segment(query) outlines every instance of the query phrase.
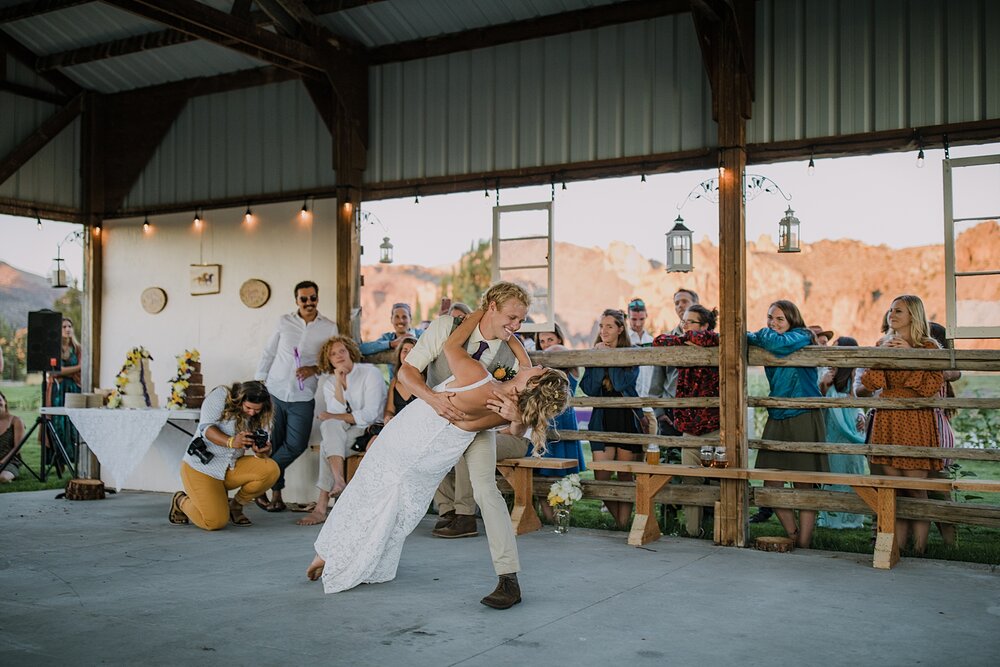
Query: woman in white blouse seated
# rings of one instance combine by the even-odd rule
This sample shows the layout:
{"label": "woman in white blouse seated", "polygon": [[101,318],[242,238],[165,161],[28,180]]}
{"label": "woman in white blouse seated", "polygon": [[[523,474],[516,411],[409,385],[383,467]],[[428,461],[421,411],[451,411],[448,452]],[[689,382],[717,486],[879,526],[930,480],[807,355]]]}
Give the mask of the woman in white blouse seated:
{"label": "woman in white blouse seated", "polygon": [[[266,437],[259,445],[253,434],[259,429],[269,432],[272,418],[272,409],[270,395],[265,385],[257,380],[216,387],[204,400],[196,433],[182,461],[180,474],[185,490],[174,494],[168,518],[171,524],[182,525],[191,522],[204,530],[219,530],[231,522],[236,526],[249,526],[252,522],[243,514],[243,506],[272,487],[280,473],[278,465],[269,458],[271,443]],[[239,489],[232,500],[228,500],[228,490]]]}
{"label": "woman in white blouse seated", "polygon": [[324,344],[319,359],[319,368],[324,374],[319,380],[316,396],[316,419],[320,421],[321,444],[318,482],[319,496],[315,509],[297,523],[301,525],[317,525],[325,520],[330,498],[339,496],[345,487],[344,462],[349,449],[356,439],[364,434],[366,427],[382,418],[387,398],[387,388],[381,371],[373,364],[360,363],[361,353],[358,344],[347,336],[334,336]]}

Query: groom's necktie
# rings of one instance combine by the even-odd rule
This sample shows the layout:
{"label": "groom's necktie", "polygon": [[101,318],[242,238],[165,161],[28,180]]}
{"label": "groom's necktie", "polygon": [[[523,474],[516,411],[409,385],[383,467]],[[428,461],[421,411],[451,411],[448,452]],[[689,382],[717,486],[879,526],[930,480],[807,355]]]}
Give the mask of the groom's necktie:
{"label": "groom's necktie", "polygon": [[479,361],[481,357],[488,348],[489,347],[488,343],[484,340],[479,342],[479,346],[476,352],[471,355],[471,358],[477,361]]}

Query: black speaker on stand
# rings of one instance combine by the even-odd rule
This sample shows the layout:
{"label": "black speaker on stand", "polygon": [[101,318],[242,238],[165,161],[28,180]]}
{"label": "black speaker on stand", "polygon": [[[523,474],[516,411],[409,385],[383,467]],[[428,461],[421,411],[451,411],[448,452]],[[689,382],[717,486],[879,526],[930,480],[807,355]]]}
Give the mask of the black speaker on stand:
{"label": "black speaker on stand", "polygon": [[[62,343],[62,313],[45,309],[28,313],[27,350],[27,372],[42,372],[42,382],[41,386],[42,398],[41,404],[45,407],[46,389],[48,382],[47,374],[61,369]],[[41,469],[40,481],[45,481],[48,469],[54,466],[59,477],[65,464],[75,477],[75,465],[70,459],[64,444],[60,440],[54,429],[49,415],[39,415],[35,426],[42,425],[41,438]]]}

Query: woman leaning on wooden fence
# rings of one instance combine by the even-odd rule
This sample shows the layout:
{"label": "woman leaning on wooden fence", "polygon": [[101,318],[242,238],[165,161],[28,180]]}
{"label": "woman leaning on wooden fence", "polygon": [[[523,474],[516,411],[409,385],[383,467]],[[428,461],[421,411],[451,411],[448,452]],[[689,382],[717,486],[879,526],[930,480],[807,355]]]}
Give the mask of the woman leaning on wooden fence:
{"label": "woman leaning on wooden fence", "polygon": [[[931,447],[939,447],[940,443],[934,410],[929,408],[909,410],[878,409],[873,420],[870,443],[877,444]],[[899,349],[919,348],[936,349],[940,346],[930,335],[923,304],[918,296],[902,295],[893,300],[888,316],[889,333],[878,342],[878,346]],[[940,390],[944,380],[942,371],[900,370],[892,371],[869,369],[861,377],[862,384],[871,391],[881,390],[881,398],[934,397]],[[871,456],[870,463],[882,465],[885,475],[925,478],[942,468],[942,460],[895,456]],[[905,546],[912,526],[915,553],[923,553],[927,545],[929,521],[896,520],[896,535],[900,546]],[[927,492],[919,490],[904,490],[905,495],[916,498],[927,498]]]}

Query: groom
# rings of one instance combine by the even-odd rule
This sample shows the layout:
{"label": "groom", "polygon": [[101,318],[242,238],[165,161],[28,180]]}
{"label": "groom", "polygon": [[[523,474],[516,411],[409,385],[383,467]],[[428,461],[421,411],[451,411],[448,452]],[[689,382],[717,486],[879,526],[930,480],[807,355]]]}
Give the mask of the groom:
{"label": "groom", "polygon": [[[478,433],[462,457],[468,466],[475,501],[480,508],[495,569],[499,579],[496,589],[480,601],[485,605],[499,609],[507,609],[522,600],[516,574],[520,569],[514,530],[506,504],[496,485],[495,475],[496,459],[495,433],[491,430]],[[526,316],[530,298],[523,288],[510,282],[498,282],[489,288],[481,301],[485,313],[478,327],[466,343],[467,352],[493,374],[500,367],[516,371],[518,364],[507,340],[518,331]],[[440,416],[453,422],[466,416],[451,403],[451,392],[434,392],[431,388],[446,379],[452,374],[443,351],[444,344],[456,324],[451,315],[443,315],[435,320],[424,332],[401,366],[398,377],[412,393],[430,405]],[[427,381],[420,374],[425,368],[427,372]]]}

